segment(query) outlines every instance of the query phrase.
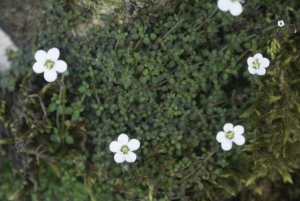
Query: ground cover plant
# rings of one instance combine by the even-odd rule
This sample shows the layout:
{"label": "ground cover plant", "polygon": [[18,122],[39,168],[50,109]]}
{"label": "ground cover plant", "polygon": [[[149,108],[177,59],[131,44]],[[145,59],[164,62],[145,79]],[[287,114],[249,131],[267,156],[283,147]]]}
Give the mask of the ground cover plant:
{"label": "ground cover plant", "polygon": [[0,114],[1,156],[0,167],[1,183],[0,199],[7,200],[157,200],[277,200],[284,197],[288,200],[297,200],[299,196],[299,147],[299,85],[300,77],[298,24],[300,6],[298,1],[226,1],[175,0],[111,2],[116,9],[105,14],[97,15],[103,2],[95,0],[78,2],[65,0],[46,0],[36,23],[36,35],[32,43],[16,52],[9,52],[12,63],[11,69],[0,75],[1,97]]}

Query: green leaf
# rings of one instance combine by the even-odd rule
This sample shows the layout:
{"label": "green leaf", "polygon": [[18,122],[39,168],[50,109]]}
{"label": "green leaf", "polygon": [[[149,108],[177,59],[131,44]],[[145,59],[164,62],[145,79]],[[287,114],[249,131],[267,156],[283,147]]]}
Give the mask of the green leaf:
{"label": "green leaf", "polygon": [[152,40],[156,40],[157,39],[157,35],[155,33],[151,33],[150,36],[151,41]]}
{"label": "green leaf", "polygon": [[248,186],[252,183],[254,182],[252,181],[255,181],[257,177],[255,174],[254,176],[252,176],[247,180],[246,185],[247,186]]}
{"label": "green leaf", "polygon": [[50,103],[49,108],[49,109],[51,112],[55,111],[57,107],[56,103]]}
{"label": "green leaf", "polygon": [[84,86],[80,86],[79,88],[79,92],[84,93],[85,91],[85,87]]}
{"label": "green leaf", "polygon": [[58,113],[61,114],[62,114],[63,108],[62,104],[61,106],[60,104],[57,108]]}
{"label": "green leaf", "polygon": [[144,67],[144,65],[140,65],[139,64],[138,69],[139,72],[143,71]]}
{"label": "green leaf", "polygon": [[139,39],[139,34],[137,33],[133,33],[135,34],[132,34],[131,38],[135,40]]}
{"label": "green leaf", "polygon": [[74,140],[72,136],[67,136],[66,139],[66,143],[71,144],[75,143],[74,142]]}
{"label": "green leaf", "polygon": [[90,97],[91,97],[92,93],[91,94],[91,90],[87,90],[86,93],[87,96]]}
{"label": "green leaf", "polygon": [[148,45],[150,44],[150,40],[149,37],[144,37],[143,42],[144,43]]}
{"label": "green leaf", "polygon": [[154,67],[151,63],[150,65],[149,63],[148,68],[150,71],[153,71]]}
{"label": "green leaf", "polygon": [[132,57],[128,57],[130,58],[127,58],[127,62],[129,63],[133,63],[134,59]]}
{"label": "green leaf", "polygon": [[138,60],[140,60],[141,59],[141,55],[139,53],[135,52],[134,55],[134,57]]}
{"label": "green leaf", "polygon": [[69,71],[67,69],[63,74],[64,76],[68,76],[69,75]]}
{"label": "green leaf", "polygon": [[280,164],[281,165],[277,166],[277,168],[285,183],[286,182],[293,184],[293,183],[290,173],[288,172],[292,170],[288,170],[290,169],[284,165]]}
{"label": "green leaf", "polygon": [[72,107],[68,107],[65,109],[65,113],[68,114],[72,114],[74,110],[73,109]]}
{"label": "green leaf", "polygon": [[152,201],[153,200],[154,186],[152,183],[153,182],[150,182],[149,180],[147,181],[146,182],[149,188],[149,191],[148,196],[150,201]]}
{"label": "green leaf", "polygon": [[99,108],[96,112],[96,115],[99,117],[101,114],[102,112]]}
{"label": "green leaf", "polygon": [[201,182],[198,182],[198,188],[201,190],[203,190],[204,186]]}
{"label": "green leaf", "polygon": [[148,75],[149,72],[148,69],[144,69],[142,73],[144,74],[142,75]]}
{"label": "green leaf", "polygon": [[218,187],[225,189],[225,190],[233,196],[235,196],[236,190],[234,189],[234,185],[232,185],[222,180],[223,181],[218,182]]}
{"label": "green leaf", "polygon": [[266,104],[269,105],[279,100],[282,96],[269,96],[267,100],[266,99]]}
{"label": "green leaf", "polygon": [[122,80],[125,80],[123,81],[124,87],[126,90],[131,84],[131,79],[128,77],[126,77]]}
{"label": "green leaf", "polygon": [[147,78],[146,77],[142,77],[142,75],[139,79],[142,84],[145,84],[147,82]]}
{"label": "green leaf", "polygon": [[242,115],[240,115],[240,118],[247,118],[252,114],[254,109],[252,108],[254,107],[250,107],[250,108],[245,111],[244,111]]}
{"label": "green leaf", "polygon": [[170,84],[173,85],[175,84],[175,79],[174,78],[170,78],[169,81]]}
{"label": "green leaf", "polygon": [[75,111],[75,112],[72,116],[71,120],[74,121],[78,120],[80,116],[80,115],[79,111]]}
{"label": "green leaf", "polygon": [[75,9],[74,13],[75,11],[75,15],[80,15],[81,14],[79,10],[77,9]]}

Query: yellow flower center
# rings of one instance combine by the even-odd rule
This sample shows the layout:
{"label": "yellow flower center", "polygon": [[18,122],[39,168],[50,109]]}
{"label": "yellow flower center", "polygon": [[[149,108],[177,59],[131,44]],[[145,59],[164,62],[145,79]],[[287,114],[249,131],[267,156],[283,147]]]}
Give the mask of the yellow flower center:
{"label": "yellow flower center", "polygon": [[254,63],[253,61],[253,68],[258,69],[260,67],[260,63],[259,63],[258,59],[255,59]]}
{"label": "yellow flower center", "polygon": [[46,60],[45,64],[43,64],[47,67],[45,68],[52,69],[54,65],[54,62],[50,60]]}
{"label": "yellow flower center", "polygon": [[130,150],[128,146],[124,145],[121,147],[121,152],[123,152],[123,154],[127,154]]}
{"label": "yellow flower center", "polygon": [[230,140],[233,139],[234,135],[234,132],[230,131],[228,131],[225,135],[226,138]]}

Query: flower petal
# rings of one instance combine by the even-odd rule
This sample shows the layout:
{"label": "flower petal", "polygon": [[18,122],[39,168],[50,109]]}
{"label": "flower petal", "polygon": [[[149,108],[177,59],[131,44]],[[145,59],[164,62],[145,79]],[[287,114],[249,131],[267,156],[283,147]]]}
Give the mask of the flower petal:
{"label": "flower petal", "polygon": [[242,135],[235,135],[233,139],[232,139],[235,144],[240,146],[244,144],[245,142],[245,137]]}
{"label": "flower petal", "polygon": [[123,153],[119,152],[118,152],[114,155],[114,159],[117,163],[121,163],[125,161],[125,157]]}
{"label": "flower petal", "polygon": [[123,134],[120,134],[118,138],[118,142],[122,144],[123,145],[127,145],[128,143],[128,136],[126,134],[122,133]]}
{"label": "flower petal", "polygon": [[278,21],[278,25],[279,27],[283,27],[285,24],[283,20],[279,20],[281,21]]}
{"label": "flower petal", "polygon": [[138,141],[139,140],[133,139],[128,142],[128,146],[131,151],[133,151],[137,150],[140,146],[140,142]]}
{"label": "flower petal", "polygon": [[36,73],[41,73],[45,71],[44,61],[37,61],[39,62],[35,62],[33,66],[33,71]]}
{"label": "flower petal", "polygon": [[248,66],[252,66],[253,64],[254,58],[253,57],[249,57],[247,60],[247,62]]}
{"label": "flower petal", "polygon": [[52,49],[48,50],[47,55],[47,59],[49,59],[53,61],[55,61],[59,58],[60,52],[57,48],[50,48]]}
{"label": "flower petal", "polygon": [[223,128],[225,132],[232,131],[233,129],[233,124],[229,123],[226,123],[223,127]]}
{"label": "flower petal", "polygon": [[125,160],[130,163],[131,163],[135,161],[137,157],[136,154],[130,151],[126,154],[124,154]]}
{"label": "flower petal", "polygon": [[240,15],[242,13],[243,9],[243,8],[240,2],[238,1],[234,1],[231,6],[230,9],[230,11],[231,15],[236,16]]}
{"label": "flower petal", "polygon": [[266,68],[270,65],[270,63],[269,59],[265,58],[261,59],[260,63],[261,61],[260,66]]}
{"label": "flower petal", "polygon": [[261,68],[256,69],[256,73],[259,75],[265,75],[266,73],[266,69],[263,67],[259,67]]}
{"label": "flower petal", "polygon": [[256,71],[258,71],[251,66],[253,65],[249,66],[248,67],[248,71],[252,74],[256,74]]}
{"label": "flower petal", "polygon": [[258,53],[254,55],[254,60],[257,59],[258,59],[259,63],[262,58],[263,58],[262,54]]}
{"label": "flower petal", "polygon": [[226,140],[225,134],[227,134],[225,132],[221,131],[217,133],[216,140],[221,143],[222,142],[225,140]]}
{"label": "flower petal", "polygon": [[116,141],[114,141],[110,143],[109,147],[110,151],[115,152],[119,152],[122,146],[122,144]]}
{"label": "flower petal", "polygon": [[232,147],[232,141],[228,140],[226,140],[222,142],[221,145],[222,149],[225,151],[227,151],[231,149]]}
{"label": "flower petal", "polygon": [[46,57],[47,53],[43,50],[38,50],[35,54],[35,60],[38,61],[45,62],[46,61]]}
{"label": "flower petal", "polygon": [[234,127],[233,130],[234,134],[237,135],[242,135],[244,132],[244,127],[240,125],[238,125]]}
{"label": "flower petal", "polygon": [[44,77],[46,81],[51,82],[55,81],[57,77],[57,73],[54,69],[48,70],[50,69],[46,69],[44,72]]}
{"label": "flower petal", "polygon": [[66,71],[67,69],[67,63],[65,61],[61,60],[57,60],[54,65],[55,70],[60,73],[62,73]]}
{"label": "flower petal", "polygon": [[217,5],[220,10],[226,12],[227,10],[228,12],[232,4],[231,0],[218,0]]}

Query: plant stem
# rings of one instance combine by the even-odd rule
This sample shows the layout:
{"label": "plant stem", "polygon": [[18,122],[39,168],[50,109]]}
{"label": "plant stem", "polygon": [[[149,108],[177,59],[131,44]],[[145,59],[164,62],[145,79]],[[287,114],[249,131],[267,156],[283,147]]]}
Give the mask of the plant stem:
{"label": "plant stem", "polygon": [[205,164],[207,160],[213,156],[216,152],[219,146],[217,143],[213,151],[214,152],[211,152],[209,156],[202,161],[198,166],[195,171],[189,174],[179,181],[176,183],[178,184],[182,182],[195,174],[196,174],[197,171]]}
{"label": "plant stem", "polygon": [[97,93],[97,88],[96,90],[95,85],[91,86],[93,87],[93,89],[97,102],[99,106],[101,106],[101,102],[99,97]]}
{"label": "plant stem", "polygon": [[62,119],[62,131],[65,132],[65,110],[66,106],[65,108],[66,100],[66,88],[64,85],[63,90],[63,104]]}
{"label": "plant stem", "polygon": [[82,94],[84,95],[82,96],[80,101],[80,105],[77,106],[77,110],[79,110],[80,109],[85,98],[86,94]]}
{"label": "plant stem", "polygon": [[[62,116],[61,125],[57,127],[59,128],[58,129],[60,130],[60,134],[64,134],[65,130],[64,131],[65,127],[64,123],[65,119],[65,111],[66,95],[66,88],[63,82],[64,80],[64,75],[62,75],[61,81],[58,77],[58,80],[61,86],[60,85],[60,90],[59,97],[60,103],[62,103],[63,108],[62,112]],[[56,122],[58,125],[59,119],[59,115],[57,110],[56,118]]]}
{"label": "plant stem", "polygon": [[[191,14],[190,13],[202,3],[206,2],[204,1],[200,1],[199,3],[195,4],[195,6],[187,12],[187,14],[178,21],[168,32],[161,37],[159,38],[163,39],[167,36],[181,23],[185,20],[186,20],[187,16]],[[155,42],[153,45],[149,46],[147,50],[151,49],[152,48],[154,44],[159,44],[159,42]],[[216,8],[209,17],[210,18],[217,10]],[[158,6],[157,5],[157,10],[158,8],[162,2],[166,1],[164,0],[162,0]],[[204,23],[207,22],[206,20],[205,22],[203,22],[201,26],[203,26]]]}
{"label": "plant stem", "polygon": [[253,54],[256,54],[257,50],[257,34],[254,39],[253,50]]}
{"label": "plant stem", "polygon": [[119,45],[119,40],[117,40],[114,50],[115,51],[117,51],[118,43]]}
{"label": "plant stem", "polygon": [[163,39],[173,31],[171,30],[174,30],[180,23],[184,21],[184,19],[182,19],[179,21],[167,32],[162,38]]}
{"label": "plant stem", "polygon": [[136,49],[140,43],[141,42],[141,38],[140,38],[134,47],[133,51],[134,50],[136,50]]}
{"label": "plant stem", "polygon": [[215,13],[218,9],[217,7],[206,20],[197,27],[196,26],[196,31],[200,29],[205,23],[209,22],[211,18]]}
{"label": "plant stem", "polygon": [[160,2],[156,7],[153,12],[154,13],[157,11],[166,0],[161,0]]}

